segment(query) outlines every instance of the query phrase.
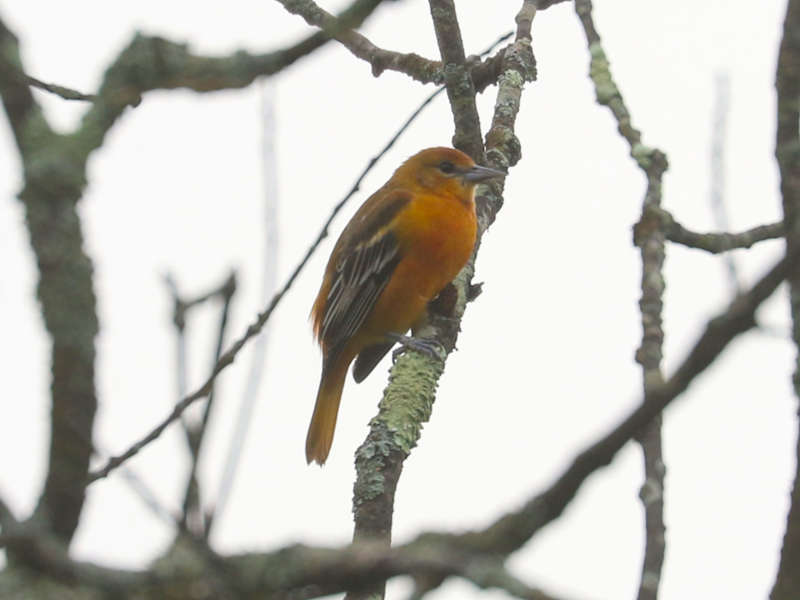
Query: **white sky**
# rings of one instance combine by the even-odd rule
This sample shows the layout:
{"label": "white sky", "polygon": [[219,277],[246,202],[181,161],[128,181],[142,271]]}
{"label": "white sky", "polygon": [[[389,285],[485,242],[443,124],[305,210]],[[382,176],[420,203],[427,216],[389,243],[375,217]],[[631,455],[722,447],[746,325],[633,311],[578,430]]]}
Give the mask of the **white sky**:
{"label": "white sky", "polygon": [[[594,103],[584,36],[569,3],[539,13],[533,27],[539,79],[527,89],[517,127],[524,155],[507,180],[505,208],[484,240],[476,270],[485,292],[467,311],[457,353],[450,357],[430,424],[406,466],[397,493],[394,539],[400,543],[429,528],[455,530],[483,525],[549,483],[581,448],[604,432],[635,404],[642,383],[632,356],[639,342],[639,252],[631,244],[631,227],[638,217],[645,185],[608,113]],[[256,87],[204,96],[181,91],[151,93],[120,121],[90,164],[89,186],[80,206],[88,250],[94,260],[102,330],[98,342],[99,414],[94,438],[107,451],[120,452],[166,414],[176,397],[169,298],[160,276],[170,270],[185,293],[204,292],[235,266],[240,283],[229,332],[238,337],[260,308],[264,188],[260,155],[261,91]],[[780,203],[774,159],[774,68],[785,2],[724,1],[655,3],[638,0],[596,1],[595,18],[617,81],[646,143],[663,149],[671,159],[664,190],[664,205],[687,227],[701,231],[714,227],[709,204],[709,148],[714,72],[729,73],[732,93],[726,168],[727,206],[735,231],[778,219]],[[661,598],[765,598],[774,579],[790,490],[797,425],[790,381],[793,350],[787,338],[753,333],[738,341],[665,415],[667,553]],[[323,470],[306,466],[302,447],[318,381],[319,357],[306,318],[335,236],[324,244],[275,314],[263,383],[233,496],[212,540],[221,551],[267,550],[293,541],[340,545],[351,538],[352,456],[364,437],[386,379],[383,365],[361,386],[347,383],[331,458]],[[279,282],[284,280],[356,175],[430,90],[392,72],[374,80],[367,65],[333,43],[272,80],[276,102],[280,216]],[[188,42],[196,52],[266,51],[308,32],[301,19],[287,15],[277,2],[69,2],[0,0],[0,13],[21,40],[26,69],[33,76],[90,92],[135,30]],[[21,170],[6,124],[0,125],[0,324],[7,342],[0,347],[4,393],[0,398],[0,493],[22,517],[29,514],[41,489],[48,429],[48,348],[34,296],[36,275],[17,200]],[[558,594],[597,599],[631,598],[638,584],[643,542],[640,451],[630,444],[610,467],[593,476],[568,511],[512,560],[515,573]],[[93,485],[73,548],[76,556],[112,565],[139,567],[162,551],[172,535],[116,475]],[[729,293],[721,258],[671,246],[667,257],[665,309],[667,371],[680,361],[705,319],[721,310]],[[364,30],[379,46],[437,57],[426,1],[410,0],[381,8]],[[169,508],[179,506],[187,464],[182,432],[174,427],[129,464]],[[443,95],[379,165],[335,224],[333,233],[402,160],[422,147],[449,144],[453,127]],[[201,471],[206,488],[213,497],[250,362],[250,347],[219,380],[218,408]],[[519,1],[458,2],[467,52],[475,54],[512,27]],[[200,383],[208,367],[214,316],[205,310],[191,321],[191,388]],[[735,254],[744,280],[752,281],[781,253],[780,242]],[[37,93],[52,123],[72,128],[86,107]],[[760,313],[764,323],[788,329],[785,289]],[[434,598],[506,597],[450,582]],[[496,90],[490,88],[480,99],[483,126],[487,127]],[[331,11],[345,2],[320,2]]]}

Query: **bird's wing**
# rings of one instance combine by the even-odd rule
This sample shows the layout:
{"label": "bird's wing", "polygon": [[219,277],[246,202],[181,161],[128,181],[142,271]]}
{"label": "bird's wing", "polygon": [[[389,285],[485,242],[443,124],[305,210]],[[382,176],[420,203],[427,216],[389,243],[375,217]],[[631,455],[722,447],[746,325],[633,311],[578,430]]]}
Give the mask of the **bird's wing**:
{"label": "bird's wing", "polygon": [[[330,350],[328,358],[336,354],[347,341],[354,336],[366,319],[381,293],[388,283],[395,268],[401,259],[398,242],[391,230],[390,225],[398,213],[410,200],[410,194],[396,190],[380,197],[380,202],[370,200],[365,204],[363,212],[359,211],[344,232],[334,252],[335,259],[331,280],[319,329],[319,336]],[[350,224],[354,226],[352,231],[348,231]]]}

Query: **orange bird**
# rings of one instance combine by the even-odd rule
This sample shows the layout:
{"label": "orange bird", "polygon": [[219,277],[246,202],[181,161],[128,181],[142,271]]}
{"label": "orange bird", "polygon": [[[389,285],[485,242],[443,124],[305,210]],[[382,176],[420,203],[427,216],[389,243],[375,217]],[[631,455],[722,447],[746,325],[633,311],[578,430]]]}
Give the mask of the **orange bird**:
{"label": "orange bird", "polygon": [[324,464],[331,448],[343,386],[349,365],[355,359],[353,378],[359,383],[369,374],[396,342],[418,349],[425,349],[424,341],[403,337],[404,333],[424,321],[427,305],[458,273],[470,257],[476,240],[475,187],[478,182],[506,174],[501,171],[476,165],[469,156],[457,150],[440,147],[423,150],[405,161],[382,187],[364,202],[342,232],[329,258],[322,283],[311,312],[314,331],[323,352],[322,375],[306,442],[306,461]]}

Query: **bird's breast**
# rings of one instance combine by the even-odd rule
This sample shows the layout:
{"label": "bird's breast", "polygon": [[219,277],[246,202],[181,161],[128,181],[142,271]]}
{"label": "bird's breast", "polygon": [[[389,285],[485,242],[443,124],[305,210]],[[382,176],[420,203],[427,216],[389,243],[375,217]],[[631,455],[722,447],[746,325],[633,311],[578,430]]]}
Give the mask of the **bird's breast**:
{"label": "bird's breast", "polygon": [[475,243],[477,227],[474,204],[471,198],[464,201],[455,197],[422,197],[415,198],[397,225],[403,241],[401,251],[405,259],[417,263],[428,284],[435,289],[433,293],[437,293],[454,278],[470,257]]}

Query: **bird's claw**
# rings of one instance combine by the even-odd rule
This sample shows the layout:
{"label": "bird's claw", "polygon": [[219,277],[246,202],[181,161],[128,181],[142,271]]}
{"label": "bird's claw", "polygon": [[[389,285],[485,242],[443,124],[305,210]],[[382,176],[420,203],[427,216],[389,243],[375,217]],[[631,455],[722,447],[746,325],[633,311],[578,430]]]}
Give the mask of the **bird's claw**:
{"label": "bird's claw", "polygon": [[400,347],[396,348],[392,353],[392,363],[396,362],[397,358],[407,350],[414,350],[432,357],[441,359],[442,355],[446,354],[446,350],[442,344],[436,340],[432,339],[412,337],[393,333],[389,333],[386,337],[390,340],[399,343]]}

